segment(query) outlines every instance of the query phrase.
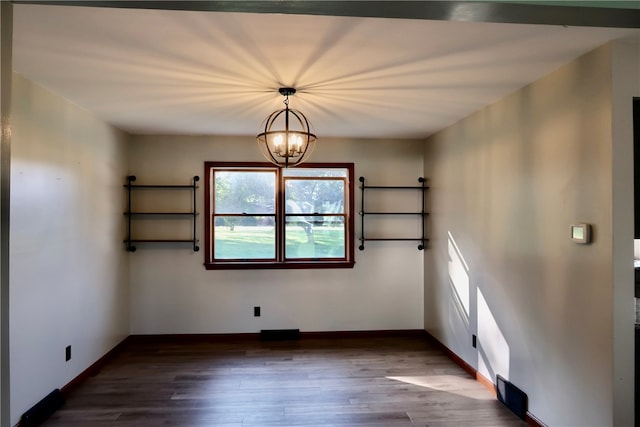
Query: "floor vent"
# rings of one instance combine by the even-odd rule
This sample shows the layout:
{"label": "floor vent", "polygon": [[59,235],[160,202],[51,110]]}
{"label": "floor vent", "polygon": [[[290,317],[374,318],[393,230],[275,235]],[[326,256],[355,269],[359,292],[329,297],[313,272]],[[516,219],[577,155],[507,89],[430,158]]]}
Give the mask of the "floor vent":
{"label": "floor vent", "polygon": [[499,401],[503,403],[517,415],[522,419],[525,420],[528,409],[528,397],[524,392],[499,375],[497,375],[497,396]]}
{"label": "floor vent", "polygon": [[51,415],[64,404],[64,397],[59,389],[55,389],[30,409],[23,414],[20,421],[20,427],[35,427],[41,425]]}
{"label": "floor vent", "polygon": [[298,340],[300,337],[300,333],[299,329],[283,329],[279,330],[261,330],[260,335],[261,340],[268,341],[293,340]]}

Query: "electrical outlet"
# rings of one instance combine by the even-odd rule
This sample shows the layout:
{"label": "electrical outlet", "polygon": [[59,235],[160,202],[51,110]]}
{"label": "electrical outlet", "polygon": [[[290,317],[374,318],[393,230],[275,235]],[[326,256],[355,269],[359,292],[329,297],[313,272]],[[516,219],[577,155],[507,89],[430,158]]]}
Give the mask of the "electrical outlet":
{"label": "electrical outlet", "polygon": [[254,307],[254,317],[260,317],[261,315],[261,308],[259,306],[255,306],[257,307]]}
{"label": "electrical outlet", "polygon": [[70,345],[66,347],[65,352],[65,361],[69,361],[71,358],[71,347]]}
{"label": "electrical outlet", "polygon": [[477,337],[474,333],[474,335],[472,335],[472,344],[473,348],[477,348]]}

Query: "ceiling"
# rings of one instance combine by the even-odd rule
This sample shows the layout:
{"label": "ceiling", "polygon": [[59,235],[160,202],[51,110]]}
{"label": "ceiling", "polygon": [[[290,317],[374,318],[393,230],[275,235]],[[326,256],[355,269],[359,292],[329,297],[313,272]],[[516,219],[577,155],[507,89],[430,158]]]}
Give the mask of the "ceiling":
{"label": "ceiling", "polygon": [[640,39],[639,29],[388,18],[207,11],[91,7],[32,4],[14,4],[13,70],[58,94],[118,128],[132,133],[173,134],[255,135],[262,120],[273,110],[284,107],[277,88],[289,85],[298,89],[289,105],[306,113],[319,137],[424,138],[541,77],[598,46],[618,38]]}

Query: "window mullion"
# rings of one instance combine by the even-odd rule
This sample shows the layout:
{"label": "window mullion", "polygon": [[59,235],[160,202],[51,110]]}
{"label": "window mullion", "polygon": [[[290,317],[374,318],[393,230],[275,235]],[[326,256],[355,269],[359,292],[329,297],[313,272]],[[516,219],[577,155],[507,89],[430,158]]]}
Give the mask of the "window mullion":
{"label": "window mullion", "polygon": [[286,197],[284,193],[285,186],[284,181],[284,177],[282,173],[282,169],[278,169],[276,172],[276,190],[277,188],[276,197],[277,201],[276,206],[276,261],[281,263],[284,262],[285,256],[285,219],[286,221],[285,212]]}

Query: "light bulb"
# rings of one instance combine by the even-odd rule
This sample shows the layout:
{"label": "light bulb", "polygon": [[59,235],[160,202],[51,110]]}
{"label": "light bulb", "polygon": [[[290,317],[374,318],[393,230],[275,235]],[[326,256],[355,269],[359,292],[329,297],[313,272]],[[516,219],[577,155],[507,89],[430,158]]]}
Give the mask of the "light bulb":
{"label": "light bulb", "polygon": [[301,152],[302,142],[302,138],[298,135],[293,134],[289,136],[289,150],[292,154],[295,153],[299,153]]}

